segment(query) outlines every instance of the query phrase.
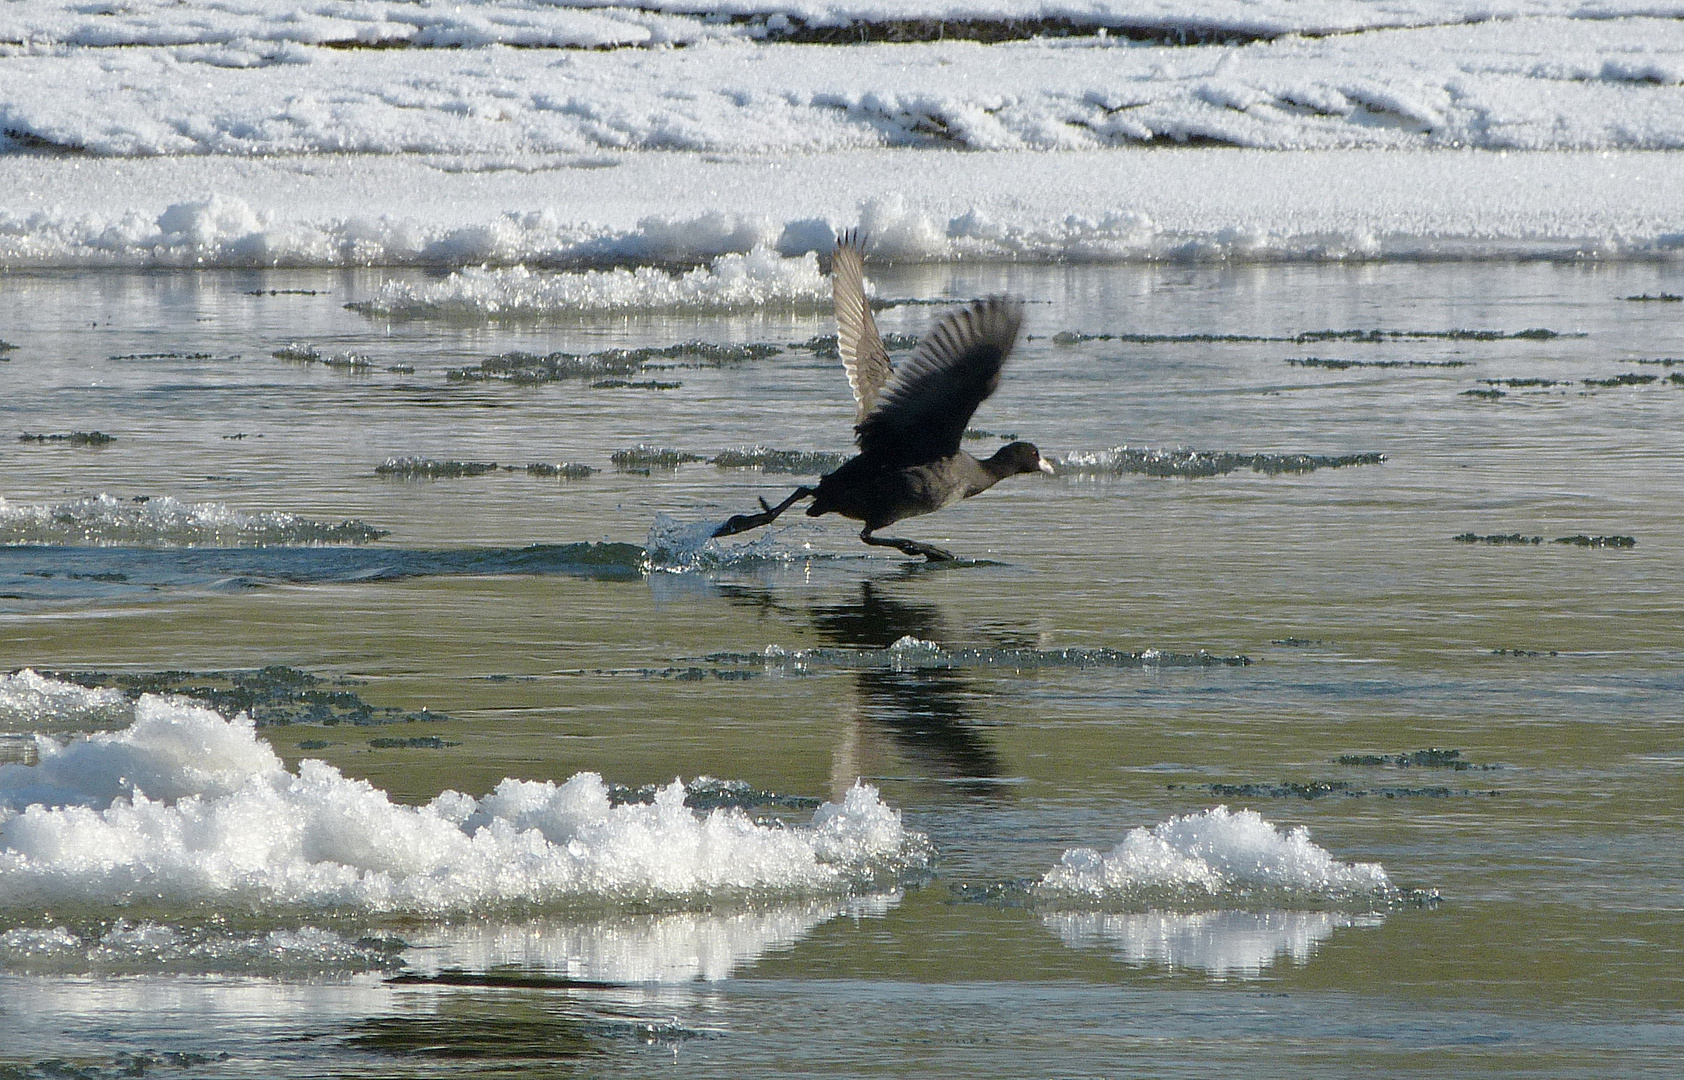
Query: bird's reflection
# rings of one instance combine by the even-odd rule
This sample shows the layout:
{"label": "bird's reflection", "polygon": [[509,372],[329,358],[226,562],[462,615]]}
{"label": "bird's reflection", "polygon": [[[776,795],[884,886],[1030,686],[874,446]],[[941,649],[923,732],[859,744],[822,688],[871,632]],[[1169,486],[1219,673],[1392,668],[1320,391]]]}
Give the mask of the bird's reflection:
{"label": "bird's reflection", "polygon": [[[997,794],[1001,769],[996,751],[982,735],[969,708],[973,680],[967,672],[948,669],[914,668],[907,670],[864,670],[855,674],[854,703],[832,763],[832,797],[837,797],[860,776],[894,775],[909,770],[918,777],[954,783],[961,790],[975,794]],[[872,580],[861,581],[857,599],[810,608],[813,626],[827,642],[844,647],[882,649],[907,636],[939,642],[949,640],[941,610],[933,606],[905,602],[883,594]]]}

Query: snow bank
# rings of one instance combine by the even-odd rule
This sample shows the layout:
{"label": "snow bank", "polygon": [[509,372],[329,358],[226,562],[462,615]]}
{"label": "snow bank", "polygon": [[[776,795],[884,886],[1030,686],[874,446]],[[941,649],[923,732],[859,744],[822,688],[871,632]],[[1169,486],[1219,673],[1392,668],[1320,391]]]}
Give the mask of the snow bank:
{"label": "snow bank", "polygon": [[1322,151],[1286,154],[1228,148],[1137,151],[851,151],[780,158],[622,152],[577,168],[571,158],[457,159],[449,172],[433,159],[398,156],[329,156],[308,161],[209,157],[103,160],[0,155],[0,267],[211,266],[258,267],[689,264],[764,248],[788,257],[828,249],[836,230],[858,225],[870,235],[873,261],[991,261],[1308,260],[1410,258],[1678,258],[1684,246],[1684,154],[1562,152],[1540,155],[1429,151]]}
{"label": "snow bank", "polygon": [[138,701],[132,726],[63,743],[38,736],[38,764],[0,766],[0,908],[39,909],[70,904],[194,903],[346,908],[375,912],[449,913],[497,907],[683,901],[747,895],[836,895],[856,882],[920,859],[921,843],[870,787],[855,786],[841,804],[824,804],[802,828],[758,825],[735,807],[698,814],[685,807],[682,782],[661,789],[652,804],[612,805],[601,777],[583,772],[562,784],[506,779],[481,800],[450,790],[420,808],[396,804],[383,791],[314,759],[290,773],[243,715],[232,720],[184,701],[148,695]]}
{"label": "snow bank", "polygon": [[1308,831],[1300,826],[1284,832],[1250,809],[1233,812],[1222,806],[1201,813],[1174,817],[1149,829],[1136,827],[1107,855],[1090,848],[1069,849],[1034,888],[1036,895],[1050,900],[1127,901],[1160,898],[1297,898],[1326,900],[1385,897],[1393,888],[1384,869],[1378,863],[1344,863],[1310,841]]}

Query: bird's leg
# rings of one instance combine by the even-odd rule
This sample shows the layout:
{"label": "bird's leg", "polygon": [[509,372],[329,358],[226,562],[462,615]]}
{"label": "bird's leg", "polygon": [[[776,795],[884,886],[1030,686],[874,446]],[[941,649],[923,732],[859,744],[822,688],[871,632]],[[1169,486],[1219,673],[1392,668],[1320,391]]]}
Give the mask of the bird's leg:
{"label": "bird's leg", "polygon": [[922,556],[932,562],[956,561],[956,555],[942,548],[909,539],[872,537],[872,528],[866,527],[860,534],[860,539],[868,545],[893,547],[909,555]]}
{"label": "bird's leg", "polygon": [[763,497],[759,500],[763,512],[752,514],[740,514],[732,516],[711,535],[715,538],[733,535],[770,524],[797,501],[815,494],[815,489],[803,486],[798,488],[787,498],[775,507],[769,505]]}

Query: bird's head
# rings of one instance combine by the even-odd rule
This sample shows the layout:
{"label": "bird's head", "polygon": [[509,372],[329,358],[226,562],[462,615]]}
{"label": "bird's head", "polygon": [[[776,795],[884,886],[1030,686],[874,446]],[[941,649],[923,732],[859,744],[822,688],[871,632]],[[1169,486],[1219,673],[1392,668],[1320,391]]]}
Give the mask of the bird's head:
{"label": "bird's head", "polygon": [[1000,477],[1039,471],[1056,476],[1054,468],[1040,453],[1034,444],[1022,440],[1004,445],[989,460],[990,470]]}

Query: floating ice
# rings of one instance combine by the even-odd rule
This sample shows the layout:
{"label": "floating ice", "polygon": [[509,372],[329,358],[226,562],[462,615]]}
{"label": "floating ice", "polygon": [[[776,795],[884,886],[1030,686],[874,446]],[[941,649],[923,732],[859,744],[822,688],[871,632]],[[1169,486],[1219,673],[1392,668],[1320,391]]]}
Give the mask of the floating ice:
{"label": "floating ice", "polygon": [[0,674],[0,726],[37,730],[46,727],[80,727],[103,726],[132,719],[132,704],[122,691],[110,688],[93,689],[43,676],[28,668],[9,674]]}
{"label": "floating ice", "polygon": [[729,897],[839,895],[879,875],[894,873],[927,859],[924,843],[870,787],[855,786],[839,804],[823,804],[805,827],[762,826],[734,807],[697,814],[684,805],[685,787],[677,782],[659,790],[652,804],[611,805],[607,785],[594,773],[581,773],[562,784],[506,779],[481,800],[449,790],[419,808],[393,803],[384,791],[312,759],[290,773],[243,715],[232,720],[185,701],[143,695],[131,728],[62,744],[41,738],[38,765],[0,765],[0,909],[196,904],[347,909],[374,912],[444,913],[513,907],[595,906],[655,902],[710,902]]}
{"label": "floating ice", "polygon": [[285,512],[242,513],[219,503],[184,503],[168,496],[137,501],[103,494],[51,505],[13,503],[0,496],[0,546],[21,544],[168,547],[234,547],[366,543],[387,534],[356,519],[329,524]]}
{"label": "floating ice", "polygon": [[371,300],[353,306],[366,314],[417,317],[530,317],[626,311],[729,311],[770,307],[817,309],[831,304],[830,285],[812,254],[786,259],[765,247],[743,254],[723,254],[710,265],[677,275],[649,267],[572,273],[539,273],[520,266],[499,270],[465,268],[442,281],[427,283],[387,281]]}
{"label": "floating ice", "polygon": [[1219,899],[1296,899],[1324,901],[1382,899],[1395,891],[1384,869],[1378,863],[1343,863],[1310,841],[1308,831],[1301,826],[1282,832],[1253,810],[1232,811],[1221,805],[1205,812],[1172,818],[1152,828],[1135,828],[1107,855],[1087,847],[1068,850],[1032,889],[1041,899],[1098,902]]}
{"label": "floating ice", "polygon": [[1106,949],[1131,965],[1199,971],[1219,979],[1257,977],[1283,956],[1298,966],[1307,963],[1321,943],[1342,927],[1379,925],[1384,916],[1331,911],[1221,911],[1179,912],[1157,910],[1135,913],[1085,912],[1047,912],[1042,922],[1066,945],[1075,949]]}
{"label": "floating ice", "polygon": [[1070,476],[1109,476],[1135,474],[1164,477],[1198,478],[1224,475],[1245,468],[1268,475],[1310,472],[1319,469],[1384,463],[1385,454],[1369,452],[1331,456],[1296,453],[1239,453],[1228,451],[1206,451],[1187,448],[1165,449],[1121,446],[1101,451],[1074,451],[1053,459],[1058,474]]}

